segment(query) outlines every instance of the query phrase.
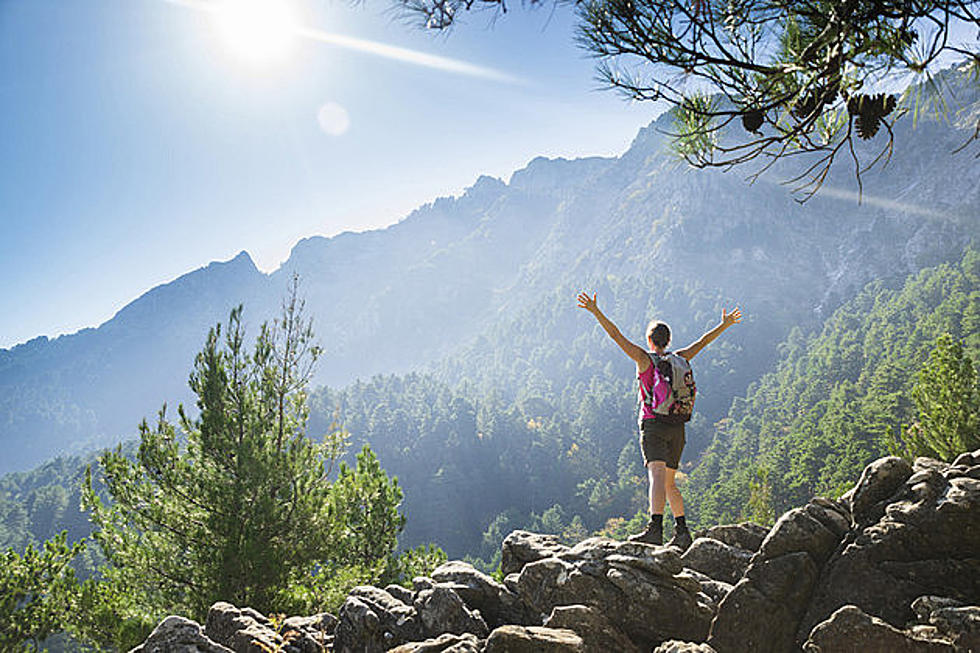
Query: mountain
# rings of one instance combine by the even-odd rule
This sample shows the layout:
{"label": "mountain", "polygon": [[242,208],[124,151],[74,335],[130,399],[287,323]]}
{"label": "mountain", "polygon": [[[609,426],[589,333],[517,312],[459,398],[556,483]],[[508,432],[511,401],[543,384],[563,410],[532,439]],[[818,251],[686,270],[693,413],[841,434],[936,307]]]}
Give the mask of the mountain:
{"label": "mountain", "polygon": [[904,123],[896,131],[896,151],[888,164],[865,175],[862,204],[845,191],[854,186],[850,170],[842,165],[827,179],[825,192],[801,207],[776,181],[790,170],[782,165],[751,186],[733,172],[686,170],[665,149],[666,116],[642,130],[622,157],[573,160],[536,159],[506,182],[484,176],[459,197],[436,199],[387,229],[301,240],[281,268],[268,275],[258,272],[245,252],[229,262],[215,263],[147,292],[100,327],[53,339],[39,338],[0,353],[0,472],[26,468],[56,454],[107,444],[134,435],[137,421],[156,412],[162,404],[188,400],[185,380],[207,330],[241,302],[253,334],[262,321],[273,318],[287,281],[296,273],[326,352],[315,382],[340,388],[358,378],[428,369],[442,382],[463,392],[487,393],[491,388],[544,417],[567,408],[595,378],[629,385],[631,372],[619,354],[573,304],[578,288],[596,289],[602,306],[632,338],[640,339],[644,323],[655,314],[669,319],[679,344],[693,339],[716,321],[723,305],[741,304],[747,322],[698,360],[701,420],[690,437],[696,453],[712,439],[710,424],[724,416],[732,399],[774,363],[777,346],[794,327],[811,328],[874,279],[893,286],[918,269],[957,258],[978,231],[980,172],[969,152],[951,155],[970,132],[937,122]]}

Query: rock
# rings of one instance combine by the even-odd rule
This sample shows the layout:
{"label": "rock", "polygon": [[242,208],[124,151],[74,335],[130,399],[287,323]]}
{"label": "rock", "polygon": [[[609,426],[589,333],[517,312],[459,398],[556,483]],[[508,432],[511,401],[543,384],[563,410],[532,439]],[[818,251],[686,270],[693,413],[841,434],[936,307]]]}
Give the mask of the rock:
{"label": "rock", "polygon": [[912,467],[904,459],[894,456],[889,456],[877,460],[867,466],[863,471],[850,499],[852,518],[855,524],[863,526],[873,523],[882,517],[889,498],[904,487],[905,482],[912,474]]}
{"label": "rock", "polygon": [[589,653],[580,637],[571,630],[532,626],[528,627],[515,625],[507,625],[496,629],[491,633],[486,643],[484,653]]}
{"label": "rock", "polygon": [[272,627],[272,623],[263,615],[250,608],[240,608],[225,602],[216,602],[209,610],[205,625],[205,634],[213,640],[239,653],[262,653],[268,648],[275,648],[283,645],[283,637]]}
{"label": "rock", "polygon": [[710,645],[703,643],[698,643],[686,642],[675,640],[670,640],[659,645],[652,653],[717,653]]}
{"label": "rock", "polygon": [[431,589],[435,585],[435,581],[431,578],[422,576],[413,577],[413,591],[416,593],[426,589]]}
{"label": "rock", "polygon": [[835,611],[831,617],[814,628],[804,645],[805,653],[952,653],[954,649],[948,642],[920,639],[893,627],[882,620],[867,614],[855,606],[847,605]]}
{"label": "rock", "polygon": [[533,608],[542,614],[549,614],[554,607],[580,604],[589,606],[604,613],[616,628],[626,634],[635,645],[647,650],[665,639],[704,640],[713,614],[711,602],[701,591],[700,583],[692,577],[680,574],[683,569],[677,550],[648,545],[593,538],[556,557],[545,558],[525,565],[517,580],[518,594]]}
{"label": "rock", "polygon": [[738,524],[713,526],[697,533],[697,537],[707,537],[746,551],[756,552],[770,530],[752,522],[743,522]]}
{"label": "rock", "polygon": [[928,621],[953,642],[956,651],[980,651],[980,606],[965,606],[963,607],[943,607],[933,611]]}
{"label": "rock", "polygon": [[214,641],[205,635],[200,625],[195,622],[179,616],[169,616],[162,621],[152,632],[144,643],[134,649],[129,653],[234,653],[232,650]]}
{"label": "rock", "polygon": [[298,653],[322,653],[332,641],[332,635],[338,622],[337,618],[327,612],[307,617],[296,616],[285,619],[281,628],[281,633],[285,642],[298,649]]}
{"label": "rock", "polygon": [[[415,598],[415,594],[418,590],[413,591],[399,585],[393,584],[389,584],[383,589],[395,598],[403,603],[409,605],[413,604]],[[426,589],[431,589],[427,587]]]}
{"label": "rock", "polygon": [[965,452],[959,455],[953,462],[953,466],[958,466],[971,467],[980,465],[980,449],[973,452]]}
{"label": "rock", "polygon": [[913,466],[913,474],[906,479],[904,487],[893,495],[877,523],[849,532],[842,546],[826,564],[798,633],[798,640],[805,639],[815,625],[827,619],[840,607],[850,604],[899,628],[913,619],[912,606],[914,600],[924,595],[946,596],[967,604],[980,604],[980,480],[967,477],[945,478],[944,473],[950,465],[930,459],[919,458]]}
{"label": "rock", "polygon": [[445,633],[456,634],[471,633],[483,639],[489,634],[489,629],[478,611],[468,609],[457,593],[447,584],[438,584],[432,588],[419,592],[415,600],[414,607],[419,617],[424,635],[430,637]]}
{"label": "rock", "polygon": [[422,629],[415,607],[406,605],[382,589],[369,586],[359,586],[352,590],[341,609],[334,637],[333,647],[334,653],[380,653],[404,643],[424,640]]}
{"label": "rock", "polygon": [[544,535],[518,530],[510,533],[502,543],[502,553],[501,568],[504,574],[517,573],[527,564],[545,558],[557,555],[568,550],[554,535]]}
{"label": "rock", "polygon": [[780,517],[763,542],[758,553],[761,557],[771,559],[787,553],[806,551],[818,566],[823,564],[832,554],[848,528],[848,521],[843,512],[812,501],[805,506],[791,510]]}
{"label": "rock", "polygon": [[963,604],[959,601],[946,597],[928,595],[919,597],[913,601],[911,607],[913,612],[920,621],[928,623],[929,619],[933,612],[942,608],[953,607],[963,607]]}
{"label": "rock", "polygon": [[587,651],[615,651],[619,653],[639,653],[640,649],[635,646],[626,635],[616,628],[600,611],[584,605],[556,606],[544,624],[547,628],[561,628],[573,631],[581,638]]}
{"label": "rock", "polygon": [[[805,506],[791,510],[780,517],[766,537],[743,576],[720,603],[707,642],[720,653],[727,653],[747,650],[778,653],[793,649],[797,639],[797,632],[820,573],[820,566],[831,556],[846,531],[849,521],[846,510],[833,502],[815,499]],[[699,638],[682,638],[695,641]]]}
{"label": "rock", "polygon": [[484,646],[484,641],[469,633],[457,635],[447,633],[436,638],[423,641],[404,644],[389,650],[388,653],[482,653]]}
{"label": "rock", "polygon": [[434,580],[440,583],[449,583],[454,591],[462,598],[466,605],[479,611],[483,618],[491,629],[507,624],[530,625],[540,625],[540,616],[533,610],[512,590],[466,563],[458,561],[452,561],[444,564],[433,571],[432,575]]}
{"label": "rock", "polygon": [[682,564],[686,567],[699,571],[712,579],[734,584],[741,578],[748,566],[753,553],[729,545],[719,540],[705,537],[698,537],[681,557]]}
{"label": "rock", "polygon": [[721,581],[717,581],[698,571],[690,568],[685,568],[682,574],[692,577],[700,583],[702,593],[708,596],[715,605],[719,604],[733,587],[733,585]]}

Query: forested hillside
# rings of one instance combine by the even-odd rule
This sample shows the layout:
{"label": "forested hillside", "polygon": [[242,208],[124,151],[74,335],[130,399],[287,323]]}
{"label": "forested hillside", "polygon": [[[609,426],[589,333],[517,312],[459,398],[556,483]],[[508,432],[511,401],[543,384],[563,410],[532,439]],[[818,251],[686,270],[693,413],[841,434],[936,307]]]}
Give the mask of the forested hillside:
{"label": "forested hillside", "polygon": [[[229,262],[208,266],[148,292],[100,327],[50,341],[42,338],[0,353],[0,440],[7,453],[0,461],[0,472],[27,468],[59,453],[131,438],[137,422],[162,404],[188,400],[184,377],[206,330],[243,302],[254,325],[275,314],[286,282],[297,272],[325,352],[315,381],[337,388],[376,375],[428,370],[452,388],[497,389],[505,400],[534,400],[538,416],[567,411],[594,378],[621,379],[618,355],[574,309],[574,294],[591,287],[630,337],[638,338],[646,321],[655,314],[670,320],[679,341],[694,339],[715,320],[722,304],[740,304],[748,317],[743,330],[707,353],[699,366],[703,389],[700,412],[710,424],[723,416],[731,400],[773,363],[775,347],[796,325],[809,330],[872,279],[893,285],[923,267],[954,259],[977,232],[980,171],[966,152],[951,154],[970,134],[956,126],[922,119],[914,130],[907,120],[896,136],[899,145],[889,164],[864,177],[863,203],[857,204],[850,170],[827,180],[824,193],[801,207],[782,187],[762,179],[751,186],[735,174],[684,169],[664,148],[671,118],[663,117],[640,132],[629,150],[615,159],[535,160],[506,182],[483,176],[460,197],[435,200],[387,229],[300,241],[281,268],[268,276],[258,272],[246,253]],[[692,439],[702,448],[712,435],[696,428]],[[966,105],[976,102],[973,96],[957,96]]]}
{"label": "forested hillside", "polygon": [[[755,383],[745,397],[736,398],[727,417],[718,422],[715,439],[692,475],[689,493],[697,519],[704,524],[720,523],[750,516],[752,487],[770,497],[775,514],[816,494],[839,496],[868,462],[886,453],[903,426],[913,420],[912,388],[918,372],[928,364],[930,351],[943,332],[964,343],[966,353],[975,362],[980,361],[980,252],[970,248],[959,261],[920,271],[897,290],[875,281],[831,316],[822,329],[810,335],[797,328],[780,347],[782,357],[776,369]],[[937,385],[944,382],[935,370]]]}

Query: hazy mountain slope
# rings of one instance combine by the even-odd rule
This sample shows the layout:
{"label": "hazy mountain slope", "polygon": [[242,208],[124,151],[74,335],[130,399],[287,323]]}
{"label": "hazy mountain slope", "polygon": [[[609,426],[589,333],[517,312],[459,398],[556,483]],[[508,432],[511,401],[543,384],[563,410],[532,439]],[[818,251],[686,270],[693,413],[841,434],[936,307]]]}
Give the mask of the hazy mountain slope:
{"label": "hazy mountain slope", "polygon": [[[772,363],[775,345],[796,325],[811,326],[874,278],[894,283],[922,267],[955,258],[978,230],[980,168],[969,154],[949,155],[967,136],[965,130],[923,121],[915,131],[898,133],[898,150],[890,165],[866,178],[863,206],[851,199],[819,198],[799,207],[781,186],[763,181],[749,187],[737,173],[687,170],[665,153],[659,132],[670,127],[663,119],[642,131],[628,151],[616,159],[534,160],[507,183],[484,177],[459,198],[436,200],[388,229],[300,241],[283,267],[267,277],[244,257],[207,267],[151,291],[100,327],[50,341],[40,340],[0,352],[0,442],[12,452],[0,459],[0,472],[23,468],[72,447],[130,436],[140,418],[156,411],[162,401],[184,398],[187,373],[209,326],[226,317],[229,307],[243,302],[251,328],[275,315],[278,299],[291,274],[298,273],[326,353],[316,382],[338,386],[379,373],[405,372],[434,365],[445,383],[491,385],[516,398],[532,381],[552,410],[562,395],[575,402],[575,383],[584,383],[620,357],[574,306],[574,291],[593,286],[614,318],[635,339],[653,313],[672,322],[678,342],[691,340],[715,321],[721,304],[741,303],[750,319],[722,345],[712,348],[699,365],[702,413],[708,424],[725,413],[729,401]],[[854,187],[846,166],[827,182],[829,191]],[[628,383],[629,370],[617,367],[601,374]]]}

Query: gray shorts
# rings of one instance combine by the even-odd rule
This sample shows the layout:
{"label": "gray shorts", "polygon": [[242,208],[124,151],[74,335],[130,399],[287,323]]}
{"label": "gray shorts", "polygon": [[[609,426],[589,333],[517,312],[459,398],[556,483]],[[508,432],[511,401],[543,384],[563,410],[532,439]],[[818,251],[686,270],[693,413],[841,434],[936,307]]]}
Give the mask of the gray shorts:
{"label": "gray shorts", "polygon": [[640,441],[645,467],[649,462],[664,461],[667,468],[677,470],[685,443],[685,431],[684,424],[669,424],[650,419],[644,419],[641,424],[640,433]]}

